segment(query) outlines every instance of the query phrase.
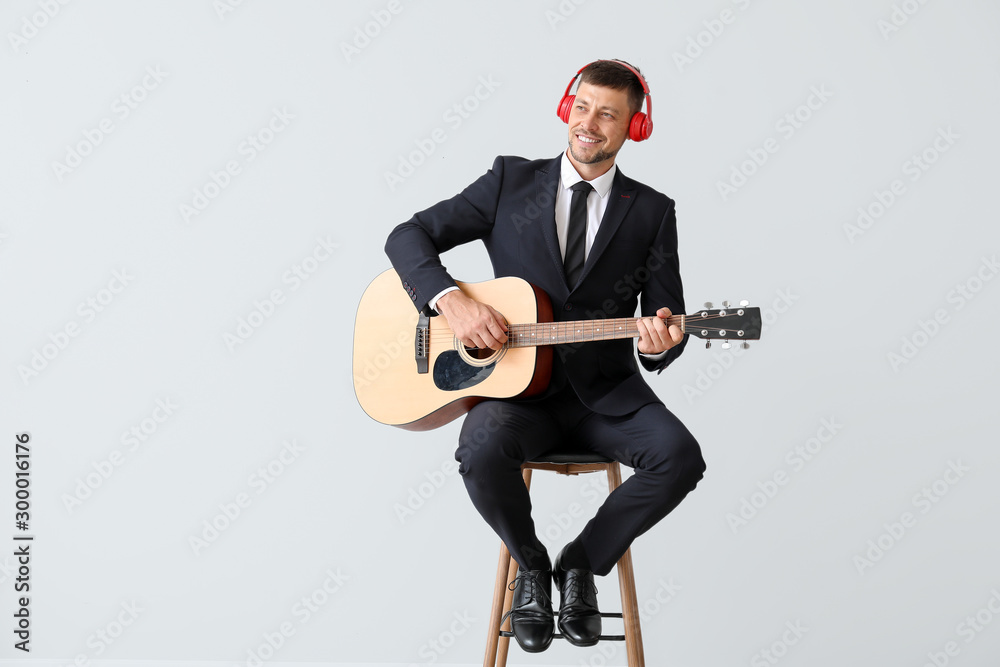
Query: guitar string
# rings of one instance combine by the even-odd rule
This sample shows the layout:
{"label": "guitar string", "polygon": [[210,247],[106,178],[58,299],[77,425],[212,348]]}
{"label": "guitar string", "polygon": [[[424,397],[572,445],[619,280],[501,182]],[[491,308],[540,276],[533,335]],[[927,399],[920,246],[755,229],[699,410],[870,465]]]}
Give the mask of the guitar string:
{"label": "guitar string", "polygon": [[[626,338],[634,338],[640,335],[637,330],[633,330],[621,335],[612,333],[607,335],[598,331],[593,337],[577,339],[573,336],[558,333],[552,334],[536,334],[520,333],[508,334],[508,339],[521,340],[519,339],[546,341],[559,338],[559,342],[585,342],[601,340],[610,340]],[[455,340],[455,335],[430,337],[430,342],[439,344]],[[732,330],[719,327],[702,327],[701,330],[715,332],[728,331]],[[691,335],[692,331],[686,332]]]}
{"label": "guitar string", "polygon": [[[575,323],[565,322],[541,322],[539,323],[521,323],[508,326],[508,335],[528,335],[532,333],[541,333],[538,328],[551,330],[555,329],[557,334],[570,335],[574,333],[574,327],[579,334],[588,327],[577,328]],[[732,317],[728,316],[711,316],[694,319],[684,322],[686,329],[706,329],[720,332],[728,327],[698,326],[698,323],[703,323],[711,320]],[[454,338],[454,333],[450,328],[443,326],[430,329],[430,340],[445,340]],[[629,332],[638,335],[635,318],[625,322]],[[599,332],[595,330],[588,333],[604,335],[605,332]],[[671,325],[680,324],[679,320],[671,323]]]}
{"label": "guitar string", "polygon": [[[508,340],[502,344],[502,348],[519,347],[527,347],[536,345],[559,344],[578,342],[595,342],[601,340],[619,340],[627,338],[636,338],[640,334],[636,331],[629,335],[606,337],[600,335],[587,339],[577,339],[561,336],[534,336],[522,338],[515,335],[508,336]],[[430,340],[431,345],[444,345],[450,349],[455,340],[454,335]],[[720,332],[726,330],[721,328],[705,327],[706,331]],[[739,340],[739,336],[732,336],[731,339]],[[518,343],[530,343],[530,345],[518,345]]]}
{"label": "guitar string", "polygon": [[[616,319],[600,320],[564,321],[517,323],[508,325],[508,330],[520,328],[545,327],[549,326],[566,329],[576,326],[579,322],[583,322],[590,326],[597,322],[604,322],[614,325],[620,322]],[[712,315],[705,317],[695,318],[691,316],[684,316],[688,319],[682,323],[689,325],[719,319],[734,317],[730,315]],[[436,326],[431,328],[431,333],[446,333],[451,335],[451,329],[446,326]],[[634,326],[638,320],[647,318],[623,318],[627,326]],[[680,325],[683,321],[678,319],[668,323],[672,325]],[[668,320],[680,316],[671,316]]]}

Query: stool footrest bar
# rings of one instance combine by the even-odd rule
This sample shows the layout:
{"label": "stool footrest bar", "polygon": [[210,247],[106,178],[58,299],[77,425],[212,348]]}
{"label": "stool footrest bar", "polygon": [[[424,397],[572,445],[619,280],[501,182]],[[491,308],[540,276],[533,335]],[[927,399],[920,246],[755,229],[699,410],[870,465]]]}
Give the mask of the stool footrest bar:
{"label": "stool footrest bar", "polygon": [[[625,635],[599,635],[599,641],[625,641]],[[514,637],[514,633],[510,631],[500,631],[500,637],[512,638]],[[565,637],[559,633],[555,633],[552,639],[564,639]]]}

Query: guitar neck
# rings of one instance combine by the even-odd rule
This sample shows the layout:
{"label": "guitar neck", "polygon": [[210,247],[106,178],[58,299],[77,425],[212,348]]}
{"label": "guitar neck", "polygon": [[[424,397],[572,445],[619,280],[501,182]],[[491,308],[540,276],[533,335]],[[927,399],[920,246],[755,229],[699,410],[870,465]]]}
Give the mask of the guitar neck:
{"label": "guitar neck", "polygon": [[[638,318],[616,318],[587,320],[518,324],[509,325],[507,346],[512,347],[526,347],[639,337],[637,324]],[[676,325],[685,331],[685,315],[674,315],[662,320],[667,326]]]}

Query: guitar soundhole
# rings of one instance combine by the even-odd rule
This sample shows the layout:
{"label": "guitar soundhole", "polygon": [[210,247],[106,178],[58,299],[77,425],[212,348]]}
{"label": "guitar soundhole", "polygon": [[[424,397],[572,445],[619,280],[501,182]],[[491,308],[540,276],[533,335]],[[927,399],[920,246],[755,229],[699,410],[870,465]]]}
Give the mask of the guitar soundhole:
{"label": "guitar soundhole", "polygon": [[492,349],[488,348],[481,349],[479,348],[475,348],[463,347],[465,355],[475,361],[480,361],[489,360],[495,353]]}
{"label": "guitar soundhole", "polygon": [[489,348],[471,348],[464,345],[455,338],[453,342],[454,349],[464,363],[476,367],[491,366],[497,363],[506,353],[508,347],[504,346],[499,350],[493,350]]}

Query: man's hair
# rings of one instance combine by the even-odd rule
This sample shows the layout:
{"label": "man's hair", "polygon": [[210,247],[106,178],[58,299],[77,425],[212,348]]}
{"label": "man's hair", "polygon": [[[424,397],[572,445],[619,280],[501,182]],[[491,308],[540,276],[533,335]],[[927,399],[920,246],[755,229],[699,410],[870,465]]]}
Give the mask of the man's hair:
{"label": "man's hair", "polygon": [[[644,87],[635,74],[626,67],[614,61],[600,60],[592,63],[583,69],[580,76],[580,81],[592,85],[627,91],[631,114],[641,111],[645,95]],[[637,71],[641,71],[636,67],[632,66]]]}

